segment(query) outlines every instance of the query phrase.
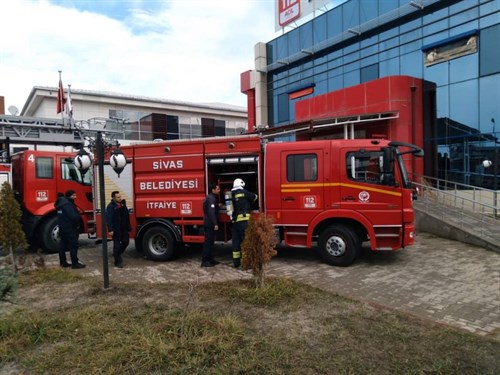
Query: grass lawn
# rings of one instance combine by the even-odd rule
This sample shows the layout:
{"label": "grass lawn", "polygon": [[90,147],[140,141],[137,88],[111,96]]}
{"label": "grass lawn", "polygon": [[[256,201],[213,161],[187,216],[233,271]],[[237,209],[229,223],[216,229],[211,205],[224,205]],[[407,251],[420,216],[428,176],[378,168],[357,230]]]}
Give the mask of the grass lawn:
{"label": "grass lawn", "polygon": [[498,374],[500,370],[500,342],[417,319],[328,293],[287,279],[269,278],[262,289],[255,289],[251,281],[234,281],[221,283],[150,285],[116,285],[106,290],[102,289],[100,280],[85,278],[61,269],[43,269],[20,275],[20,285],[11,303],[0,303],[0,374],[408,374]]}

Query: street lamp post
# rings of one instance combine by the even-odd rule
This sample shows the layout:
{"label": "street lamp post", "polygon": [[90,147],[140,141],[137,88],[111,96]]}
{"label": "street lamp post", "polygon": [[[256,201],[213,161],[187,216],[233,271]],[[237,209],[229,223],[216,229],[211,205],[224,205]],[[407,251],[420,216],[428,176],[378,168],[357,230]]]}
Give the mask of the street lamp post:
{"label": "street lamp post", "polygon": [[[96,152],[96,158],[95,162],[97,163],[99,184],[98,188],[100,204],[101,218],[102,253],[103,263],[103,272],[104,288],[109,288],[109,282],[108,252],[107,245],[107,227],[105,211],[106,210],[105,203],[104,165],[104,144],[101,131],[98,131],[94,144],[89,145],[89,147],[94,147]],[[83,175],[86,173],[92,164],[92,161],[89,154],[82,147],[75,158],[75,164],[82,174]],[[114,150],[110,159],[110,165],[119,176],[127,162],[123,152],[118,148]]]}
{"label": "street lamp post", "polygon": [[493,179],[494,201],[495,210],[494,211],[494,215],[495,219],[497,216],[497,212],[498,196],[497,189],[498,159],[498,141],[496,135],[495,123],[495,119],[491,117],[491,121],[493,125],[494,148],[494,158],[493,165],[494,169],[493,171],[494,175]]}
{"label": "street lamp post", "polygon": [[493,130],[492,135],[494,144],[493,161],[489,160],[483,161],[483,166],[486,168],[493,166],[493,194],[494,218],[497,218],[498,208],[497,210],[498,204],[498,193],[497,189],[498,189],[497,183],[498,173],[498,138],[496,137],[495,120],[494,118],[490,118],[493,125]]}

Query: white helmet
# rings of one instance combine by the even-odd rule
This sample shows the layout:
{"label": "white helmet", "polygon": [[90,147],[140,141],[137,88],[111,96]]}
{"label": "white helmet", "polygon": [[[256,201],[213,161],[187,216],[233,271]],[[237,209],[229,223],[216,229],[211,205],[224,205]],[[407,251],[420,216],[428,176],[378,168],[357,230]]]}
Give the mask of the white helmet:
{"label": "white helmet", "polygon": [[236,178],[233,183],[233,188],[241,187],[242,189],[245,185],[245,182],[241,179],[240,178]]}

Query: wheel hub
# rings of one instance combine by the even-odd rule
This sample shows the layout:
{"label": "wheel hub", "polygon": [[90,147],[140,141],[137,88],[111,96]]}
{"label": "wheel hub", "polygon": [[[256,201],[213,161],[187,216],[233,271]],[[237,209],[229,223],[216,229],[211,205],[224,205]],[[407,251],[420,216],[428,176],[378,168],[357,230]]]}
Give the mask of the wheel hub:
{"label": "wheel hub", "polygon": [[326,250],[330,255],[335,256],[340,256],[344,254],[346,250],[346,244],[342,238],[337,236],[332,236],[327,240],[326,245]]}

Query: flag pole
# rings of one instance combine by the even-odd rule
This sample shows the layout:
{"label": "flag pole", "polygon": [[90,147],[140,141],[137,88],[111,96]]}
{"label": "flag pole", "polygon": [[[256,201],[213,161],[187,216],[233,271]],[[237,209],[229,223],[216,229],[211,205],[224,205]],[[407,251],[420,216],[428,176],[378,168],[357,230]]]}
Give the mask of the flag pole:
{"label": "flag pole", "polygon": [[71,95],[71,86],[72,85],[68,84],[68,95],[66,99],[66,111],[69,118],[69,120],[70,130],[73,126],[73,111]]}
{"label": "flag pole", "polygon": [[63,124],[64,127],[64,92],[63,88],[61,93],[62,83],[62,72],[63,71],[59,70],[59,80],[58,93],[57,97],[58,103],[57,108],[61,109],[61,116]]}

